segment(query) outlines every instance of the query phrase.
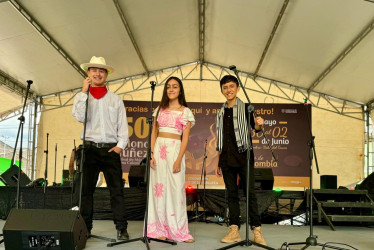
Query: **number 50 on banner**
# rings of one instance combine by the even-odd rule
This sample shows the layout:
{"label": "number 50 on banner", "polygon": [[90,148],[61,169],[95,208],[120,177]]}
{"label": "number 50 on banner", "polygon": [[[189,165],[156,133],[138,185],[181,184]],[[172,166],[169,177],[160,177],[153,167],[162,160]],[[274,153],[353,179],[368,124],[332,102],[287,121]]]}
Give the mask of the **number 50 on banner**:
{"label": "number 50 on banner", "polygon": [[146,120],[148,119],[145,117],[140,117],[136,118],[135,122],[133,124],[133,117],[127,117],[128,124],[129,138],[130,138],[134,133],[137,138],[142,139],[148,137],[149,131],[149,124],[147,124]]}

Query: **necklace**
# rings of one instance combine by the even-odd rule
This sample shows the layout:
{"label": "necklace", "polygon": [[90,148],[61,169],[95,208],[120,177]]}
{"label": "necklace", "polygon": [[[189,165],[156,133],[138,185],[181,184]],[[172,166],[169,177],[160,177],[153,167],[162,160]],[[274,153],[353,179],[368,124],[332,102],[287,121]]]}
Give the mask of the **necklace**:
{"label": "necklace", "polygon": [[181,109],[182,105],[179,105],[179,107],[173,106],[169,106],[169,108],[168,106],[169,110],[177,110]]}

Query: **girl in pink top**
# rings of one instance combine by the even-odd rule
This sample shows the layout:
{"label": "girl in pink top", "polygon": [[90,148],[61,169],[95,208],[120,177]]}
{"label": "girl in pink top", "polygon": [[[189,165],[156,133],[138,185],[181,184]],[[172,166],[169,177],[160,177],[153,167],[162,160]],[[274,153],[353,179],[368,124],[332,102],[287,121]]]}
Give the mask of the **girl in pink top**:
{"label": "girl in pink top", "polygon": [[185,161],[184,154],[187,147],[190,131],[195,122],[194,116],[188,107],[185,99],[183,87],[181,80],[176,77],[170,77],[165,84],[162,99],[158,108],[153,113],[154,118],[151,140],[151,149],[152,153],[149,189],[148,221],[147,236],[151,238],[166,239],[181,242],[194,242],[193,238],[190,234],[188,227],[188,222],[186,206],[185,179]]}

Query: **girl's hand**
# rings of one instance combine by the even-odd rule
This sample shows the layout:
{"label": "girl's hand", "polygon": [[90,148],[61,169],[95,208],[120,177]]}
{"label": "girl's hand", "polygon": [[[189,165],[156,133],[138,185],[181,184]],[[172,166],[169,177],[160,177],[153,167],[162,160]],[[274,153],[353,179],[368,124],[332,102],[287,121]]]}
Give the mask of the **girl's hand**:
{"label": "girl's hand", "polygon": [[180,160],[176,160],[173,165],[173,173],[177,173],[181,171],[181,162]]}
{"label": "girl's hand", "polygon": [[217,177],[222,177],[222,173],[221,169],[217,164],[216,170],[215,168],[215,173]]}
{"label": "girl's hand", "polygon": [[150,161],[150,167],[155,170],[156,170],[156,162],[153,156]]}

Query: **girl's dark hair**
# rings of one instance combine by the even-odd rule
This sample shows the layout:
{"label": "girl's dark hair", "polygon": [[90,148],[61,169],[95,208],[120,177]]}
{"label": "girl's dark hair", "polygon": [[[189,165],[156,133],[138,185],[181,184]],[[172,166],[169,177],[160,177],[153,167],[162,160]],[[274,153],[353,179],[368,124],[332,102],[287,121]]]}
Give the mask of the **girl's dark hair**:
{"label": "girl's dark hair", "polygon": [[167,86],[170,80],[174,80],[178,82],[180,89],[180,93],[178,97],[178,100],[179,104],[184,106],[187,107],[187,103],[185,97],[184,90],[182,82],[178,77],[172,76],[170,77],[169,77],[165,83],[162,97],[161,101],[159,105],[159,108],[156,115],[155,120],[157,122],[158,115],[161,108],[164,109],[168,107],[169,103],[169,99],[167,93]]}

